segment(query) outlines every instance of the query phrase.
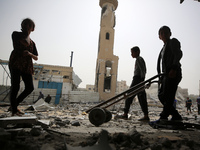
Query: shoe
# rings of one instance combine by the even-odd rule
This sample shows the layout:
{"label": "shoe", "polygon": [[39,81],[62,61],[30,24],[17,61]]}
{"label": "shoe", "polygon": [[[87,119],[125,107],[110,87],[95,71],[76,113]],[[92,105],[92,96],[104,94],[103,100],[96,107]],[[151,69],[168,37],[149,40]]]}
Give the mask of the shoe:
{"label": "shoe", "polygon": [[124,115],[120,115],[115,118],[119,119],[122,119],[127,120],[128,118],[128,114],[122,114]]}
{"label": "shoe", "polygon": [[23,115],[18,112],[15,113],[12,113],[12,116],[19,116],[19,117]]}
{"label": "shoe", "polygon": [[26,114],[25,113],[18,109],[17,108],[17,112],[22,115]]}
{"label": "shoe", "polygon": [[163,125],[167,123],[168,121],[168,119],[160,119],[162,118],[158,119],[159,120],[149,122],[150,127],[151,126],[154,126],[158,124]]}
{"label": "shoe", "polygon": [[143,116],[145,117],[139,119],[138,121],[149,121],[151,119],[147,116]]}
{"label": "shoe", "polygon": [[172,116],[171,120],[169,121],[179,122],[183,121],[183,117],[182,119],[181,115],[176,115],[178,116]]}
{"label": "shoe", "polygon": [[[19,112],[19,114],[24,115],[25,113],[19,109],[17,107],[17,112]],[[12,109],[11,105],[8,109],[8,111],[11,111],[12,113]]]}
{"label": "shoe", "polygon": [[160,125],[166,125],[168,121],[167,119],[159,119],[155,121],[150,121],[149,124],[151,127],[156,128]]}

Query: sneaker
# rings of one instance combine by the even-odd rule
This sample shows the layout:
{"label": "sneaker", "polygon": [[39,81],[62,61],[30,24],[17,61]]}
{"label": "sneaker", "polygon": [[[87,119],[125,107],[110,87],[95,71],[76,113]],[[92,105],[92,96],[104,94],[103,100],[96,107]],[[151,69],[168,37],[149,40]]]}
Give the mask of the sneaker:
{"label": "sneaker", "polygon": [[165,125],[168,121],[168,119],[160,119],[162,118],[158,119],[159,120],[149,122],[150,127],[151,126],[154,126],[158,124],[163,125]]}
{"label": "sneaker", "polygon": [[151,119],[147,116],[143,116],[145,117],[139,119],[138,121],[149,121]]}
{"label": "sneaker", "polygon": [[122,119],[127,120],[128,118],[128,114],[122,114],[124,115],[120,115],[115,118],[119,119]]}

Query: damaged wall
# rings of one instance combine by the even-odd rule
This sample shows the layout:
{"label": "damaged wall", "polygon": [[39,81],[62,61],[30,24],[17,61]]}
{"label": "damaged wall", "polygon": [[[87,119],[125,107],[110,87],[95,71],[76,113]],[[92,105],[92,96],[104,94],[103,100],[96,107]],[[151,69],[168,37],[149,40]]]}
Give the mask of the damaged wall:
{"label": "damaged wall", "polygon": [[81,91],[69,91],[69,102],[70,102],[74,103],[72,102],[85,103],[91,102],[94,103],[99,102],[99,93],[95,92]]}
{"label": "damaged wall", "polygon": [[101,17],[101,21],[99,38],[99,42],[98,55],[96,63],[96,67],[95,88],[95,92],[99,93],[100,100],[106,100],[114,96],[116,91],[117,78],[118,60],[118,56],[113,55],[114,36],[115,18],[115,11],[119,2],[116,0],[111,1],[109,0],[100,0],[100,7],[102,8]]}

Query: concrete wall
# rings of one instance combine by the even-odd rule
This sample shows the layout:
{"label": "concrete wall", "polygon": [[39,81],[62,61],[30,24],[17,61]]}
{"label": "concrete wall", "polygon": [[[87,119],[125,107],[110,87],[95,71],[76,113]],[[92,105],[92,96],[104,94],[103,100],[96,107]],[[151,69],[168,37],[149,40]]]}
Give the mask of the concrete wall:
{"label": "concrete wall", "polygon": [[80,91],[70,91],[69,94],[69,102],[70,102],[74,103],[72,102],[87,103],[89,102],[94,103],[99,102],[99,94],[96,92]]}

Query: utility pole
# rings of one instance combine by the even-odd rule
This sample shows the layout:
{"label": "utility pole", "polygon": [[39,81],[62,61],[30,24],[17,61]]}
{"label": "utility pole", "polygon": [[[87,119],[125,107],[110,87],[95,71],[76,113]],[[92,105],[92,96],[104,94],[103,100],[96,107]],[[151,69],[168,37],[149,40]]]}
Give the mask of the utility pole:
{"label": "utility pole", "polygon": [[70,67],[72,67],[73,54],[73,51],[71,51],[71,55],[70,58],[71,56],[70,63]]}

